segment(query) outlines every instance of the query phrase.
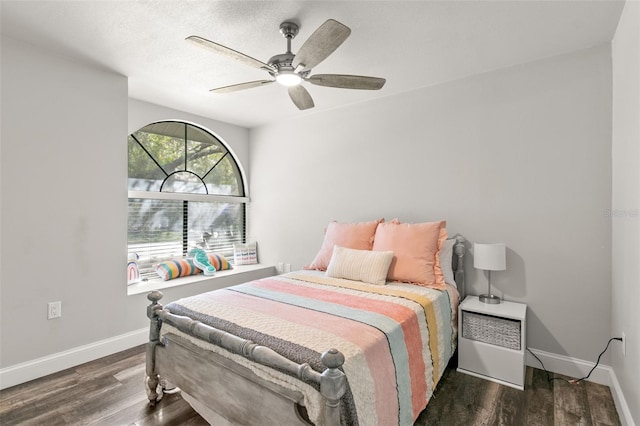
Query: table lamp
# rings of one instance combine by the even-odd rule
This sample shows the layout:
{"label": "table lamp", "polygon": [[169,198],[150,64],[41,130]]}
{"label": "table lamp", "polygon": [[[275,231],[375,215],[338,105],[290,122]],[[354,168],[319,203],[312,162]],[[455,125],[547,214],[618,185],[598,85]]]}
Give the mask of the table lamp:
{"label": "table lamp", "polygon": [[474,268],[488,271],[488,293],[479,295],[479,301],[490,304],[497,304],[501,303],[500,297],[491,294],[491,271],[499,271],[506,270],[506,245],[501,243],[490,244],[474,243]]}

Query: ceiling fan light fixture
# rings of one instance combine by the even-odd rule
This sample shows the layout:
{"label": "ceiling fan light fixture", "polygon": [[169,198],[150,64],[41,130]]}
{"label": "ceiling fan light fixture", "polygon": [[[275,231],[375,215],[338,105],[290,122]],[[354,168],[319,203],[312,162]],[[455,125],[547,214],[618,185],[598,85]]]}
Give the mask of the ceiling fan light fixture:
{"label": "ceiling fan light fixture", "polygon": [[299,85],[302,81],[302,77],[298,74],[291,71],[281,71],[275,77],[277,82],[283,86],[290,87]]}

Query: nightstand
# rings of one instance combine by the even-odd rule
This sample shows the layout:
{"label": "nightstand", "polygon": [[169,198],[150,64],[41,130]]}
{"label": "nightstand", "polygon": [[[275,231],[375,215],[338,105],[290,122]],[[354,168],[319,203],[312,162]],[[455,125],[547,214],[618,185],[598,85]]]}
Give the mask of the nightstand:
{"label": "nightstand", "polygon": [[458,371],[493,381],[519,389],[524,390],[526,335],[526,304],[504,301],[499,304],[487,304],[479,301],[478,296],[467,296],[459,306],[458,317]]}

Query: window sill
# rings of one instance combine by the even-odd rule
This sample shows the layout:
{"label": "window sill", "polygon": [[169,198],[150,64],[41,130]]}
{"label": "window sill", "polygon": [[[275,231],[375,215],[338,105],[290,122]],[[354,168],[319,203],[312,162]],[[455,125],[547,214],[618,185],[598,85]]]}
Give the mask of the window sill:
{"label": "window sill", "polygon": [[211,285],[214,289],[221,288],[242,283],[251,280],[256,273],[266,276],[275,275],[276,271],[274,266],[270,265],[257,264],[253,265],[244,265],[234,266],[232,270],[216,271],[214,276],[207,276],[200,274],[164,281],[159,278],[143,282],[132,284],[127,287],[128,295],[133,295],[150,292],[154,290],[159,290],[181,286],[195,284]]}

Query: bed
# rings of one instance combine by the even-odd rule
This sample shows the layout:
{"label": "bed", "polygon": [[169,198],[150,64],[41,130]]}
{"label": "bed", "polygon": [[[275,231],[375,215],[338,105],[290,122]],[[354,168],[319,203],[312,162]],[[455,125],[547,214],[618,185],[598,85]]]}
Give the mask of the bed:
{"label": "bed", "polygon": [[291,425],[411,425],[425,407],[456,348],[457,340],[457,306],[464,294],[464,237],[451,238],[450,262],[441,264],[455,279],[455,286],[449,283],[441,290],[400,282],[388,282],[378,285],[328,275],[327,271],[303,270],[267,278],[179,300],[164,307],[160,304],[162,292],[150,292],[147,314],[151,322],[150,337],[147,347],[146,388],[150,403],[154,404],[168,388],[179,387],[185,400],[212,425],[286,424]]}

